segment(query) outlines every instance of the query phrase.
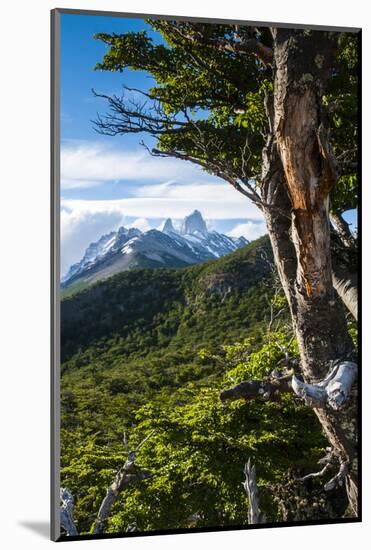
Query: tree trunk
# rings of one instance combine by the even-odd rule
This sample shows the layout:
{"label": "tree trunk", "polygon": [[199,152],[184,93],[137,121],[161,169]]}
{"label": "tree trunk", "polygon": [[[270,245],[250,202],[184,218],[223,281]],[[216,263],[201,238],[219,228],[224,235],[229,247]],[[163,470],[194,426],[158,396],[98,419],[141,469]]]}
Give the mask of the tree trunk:
{"label": "tree trunk", "polygon": [[337,212],[331,212],[330,217],[332,223],[344,246],[349,247],[355,247],[355,239],[349,227],[349,224],[346,222],[341,213]]}
{"label": "tree trunk", "polygon": [[[334,361],[351,359],[353,350],[351,339],[348,333],[344,311],[333,286],[330,245],[329,194],[337,178],[327,131],[322,116],[321,98],[326,80],[326,69],[332,50],[330,39],[325,32],[276,29],[274,33],[275,55],[274,110],[271,137],[268,141],[263,157],[263,193],[267,204],[266,213],[267,225],[279,275],[288,300],[301,357],[301,368],[306,382],[315,383],[325,377]],[[357,515],[357,483],[353,463],[355,456],[354,431],[354,407],[343,413],[335,413],[324,408],[315,408],[316,413],[327,437],[339,459],[340,464],[348,464],[347,483],[349,501],[354,515]]]}
{"label": "tree trunk", "polygon": [[354,274],[343,273],[339,270],[333,270],[333,284],[339,296],[342,300],[344,304],[356,320],[358,320],[358,295],[357,282],[356,278]]}

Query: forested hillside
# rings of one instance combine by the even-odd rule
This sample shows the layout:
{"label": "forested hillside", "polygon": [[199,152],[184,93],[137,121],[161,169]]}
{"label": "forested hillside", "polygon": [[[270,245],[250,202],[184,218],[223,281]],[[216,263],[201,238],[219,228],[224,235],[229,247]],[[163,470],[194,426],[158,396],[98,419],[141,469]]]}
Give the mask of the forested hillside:
{"label": "forested hillside", "polygon": [[148,436],[138,455],[136,463],[146,474],[145,479],[126,488],[115,502],[104,531],[113,532],[211,527],[247,524],[248,501],[242,486],[244,464],[250,456],[256,465],[261,493],[261,506],[269,522],[336,517],[346,509],[345,494],[337,492],[335,501],[325,498],[321,486],[310,480],[310,486],[294,479],[318,468],[315,464],[325,452],[326,443],[312,410],[288,394],[269,400],[221,402],[219,392],[243,380],[266,377],[274,369],[295,369],[298,352],[289,319],[286,302],[272,267],[272,255],[269,240],[265,237],[222,259],[184,269],[136,270],[122,273],[62,300],[62,466],[61,485],[68,488],[75,497],[74,517],[80,534],[92,532],[94,521],[107,489],[127,457],[128,441],[133,447]]}

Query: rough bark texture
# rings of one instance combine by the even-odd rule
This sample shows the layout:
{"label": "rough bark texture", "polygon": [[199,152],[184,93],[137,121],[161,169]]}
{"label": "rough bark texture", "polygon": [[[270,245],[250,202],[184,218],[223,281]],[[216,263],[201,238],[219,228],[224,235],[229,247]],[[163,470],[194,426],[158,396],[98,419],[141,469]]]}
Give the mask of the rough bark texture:
{"label": "rough bark texture", "polygon": [[349,227],[349,225],[342,216],[341,213],[335,212],[331,212],[330,217],[332,223],[344,246],[349,247],[355,247],[355,239]]}
{"label": "rough bark texture", "polygon": [[344,266],[333,257],[333,268],[332,277],[333,285],[338,295],[347,309],[351,313],[355,320],[358,320],[358,278],[356,273],[350,272],[348,268]]}
{"label": "rough bark texture", "polygon": [[336,273],[333,273],[333,284],[339,296],[342,300],[344,304],[356,320],[358,320],[358,294],[357,287],[355,283],[352,278],[348,279],[343,279],[338,277]]}
{"label": "rough bark texture", "polygon": [[[276,29],[274,33],[275,71],[272,135],[268,140],[263,157],[263,190],[272,203],[281,200],[280,210],[266,209],[267,225],[279,274],[289,303],[300,352],[302,369],[306,382],[313,384],[326,377],[333,361],[352,359],[352,343],[347,331],[345,315],[333,285],[330,243],[329,194],[337,178],[327,130],[322,117],[321,96],[325,85],[332,48],[331,39],[323,32]],[[315,410],[327,437],[342,463],[348,463],[347,485],[349,500],[355,516],[357,497],[356,476],[353,470],[354,444],[348,418],[346,428],[341,415],[323,408]],[[276,189],[282,189],[284,184],[290,204],[285,206],[285,193],[278,199]],[[278,169],[281,161],[282,172]]]}

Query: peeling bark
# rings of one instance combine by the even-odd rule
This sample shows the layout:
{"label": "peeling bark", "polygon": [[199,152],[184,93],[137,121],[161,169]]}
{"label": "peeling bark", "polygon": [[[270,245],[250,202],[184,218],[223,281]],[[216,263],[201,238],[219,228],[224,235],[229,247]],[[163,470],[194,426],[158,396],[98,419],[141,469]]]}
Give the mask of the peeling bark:
{"label": "peeling bark", "polygon": [[[275,39],[275,55],[276,65],[274,105],[275,110],[274,127],[278,149],[285,175],[286,185],[291,204],[291,234],[297,260],[296,281],[296,299],[297,303],[296,330],[304,373],[308,378],[317,379],[326,375],[329,360],[335,360],[346,355],[352,348],[350,339],[347,335],[345,319],[333,288],[330,243],[330,230],[328,206],[330,191],[336,181],[335,162],[331,152],[328,133],[321,118],[321,96],[326,75],[326,56],[330,55],[331,43],[326,38],[326,33],[320,33],[318,43],[307,33],[277,29]],[[325,58],[318,64],[318,55]]]}

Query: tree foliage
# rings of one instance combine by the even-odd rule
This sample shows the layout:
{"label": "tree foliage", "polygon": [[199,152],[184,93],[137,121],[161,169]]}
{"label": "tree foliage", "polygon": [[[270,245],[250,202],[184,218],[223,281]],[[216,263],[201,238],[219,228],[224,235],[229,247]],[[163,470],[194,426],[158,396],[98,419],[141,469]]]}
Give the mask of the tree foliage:
{"label": "tree foliage", "polygon": [[[157,138],[157,147],[152,154],[165,154],[200,164],[207,170],[225,179],[240,191],[257,200],[261,176],[262,154],[270,123],[266,109],[273,90],[272,61],[253,47],[255,43],[263,44],[268,51],[272,46],[271,32],[265,27],[253,27],[172,21],[149,20],[148,24],[155,32],[130,32],[123,34],[98,34],[94,36],[109,46],[102,62],[97,64],[96,69],[122,72],[124,79],[126,70],[147,71],[156,83],[147,91],[124,89],[122,97],[101,96],[108,101],[109,112],[96,121],[98,131],[111,134],[137,132],[147,133]],[[340,178],[331,195],[332,208],[340,213],[357,206],[357,110],[358,36],[351,33],[332,33],[333,61],[327,89],[323,92],[323,104],[332,130],[331,139]],[[322,31],[308,31],[313,40],[319,40]]]}

